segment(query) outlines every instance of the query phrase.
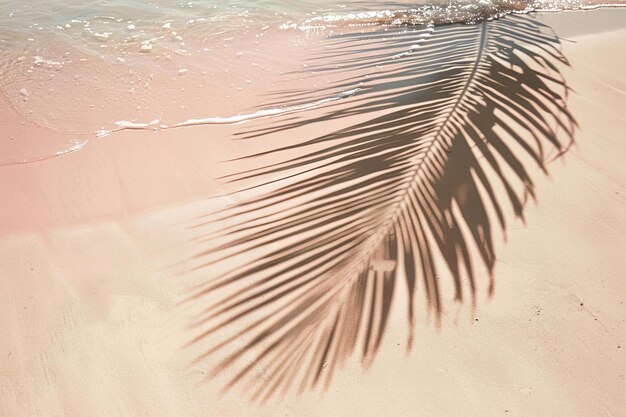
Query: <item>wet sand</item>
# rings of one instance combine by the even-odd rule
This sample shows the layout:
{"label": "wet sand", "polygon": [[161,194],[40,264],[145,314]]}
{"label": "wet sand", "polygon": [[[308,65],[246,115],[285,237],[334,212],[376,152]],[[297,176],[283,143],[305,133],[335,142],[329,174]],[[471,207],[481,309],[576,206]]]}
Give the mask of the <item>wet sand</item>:
{"label": "wet sand", "polygon": [[[625,58],[626,26],[616,24],[613,16],[625,14],[620,10],[545,14],[538,17],[563,35],[563,50],[572,67],[562,70],[571,89],[568,105],[579,126],[574,147],[563,158],[549,164],[550,176],[535,175],[537,202],[528,206],[524,221],[510,221],[506,240],[496,237],[495,291],[491,299],[481,290],[475,311],[467,304],[447,308],[439,330],[418,314],[412,353],[406,355],[406,320],[403,311],[393,312],[377,359],[365,372],[357,359],[335,373],[335,379],[326,392],[313,391],[261,406],[244,398],[237,389],[222,395],[220,381],[199,382],[208,369],[204,365],[190,366],[187,354],[179,348],[187,340],[186,323],[188,311],[175,306],[189,283],[185,276],[173,275],[170,266],[190,254],[188,227],[193,219],[232,200],[228,197],[207,199],[237,188],[215,178],[248,167],[247,160],[228,165],[219,162],[268,147],[263,141],[230,141],[233,126],[202,126],[160,131],[126,131],[108,136],[75,153],[35,164],[0,167],[0,213],[1,318],[5,336],[0,344],[0,411],[6,416],[122,416],[357,415],[362,416],[467,415],[556,416],[625,415],[626,285],[622,279],[626,264],[625,169],[623,165],[626,104]],[[316,129],[334,129],[347,121],[337,121]]]}

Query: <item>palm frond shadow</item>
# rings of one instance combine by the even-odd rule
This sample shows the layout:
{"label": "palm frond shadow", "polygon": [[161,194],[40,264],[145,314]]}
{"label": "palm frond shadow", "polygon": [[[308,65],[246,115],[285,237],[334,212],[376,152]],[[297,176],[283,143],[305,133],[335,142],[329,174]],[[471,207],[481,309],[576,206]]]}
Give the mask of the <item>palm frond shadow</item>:
{"label": "palm frond shadow", "polygon": [[[200,352],[195,361],[215,364],[210,376],[227,375],[227,389],[237,384],[245,385],[254,399],[266,400],[295,386],[300,390],[330,383],[334,372],[358,349],[366,365],[374,359],[383,338],[394,299],[398,296],[400,280],[404,280],[409,324],[408,347],[413,343],[415,293],[420,285],[430,312],[437,322],[444,308],[440,287],[441,265],[452,279],[455,300],[476,299],[475,263],[480,263],[491,273],[494,267],[494,226],[505,231],[507,206],[521,219],[526,199],[535,195],[528,159],[545,172],[549,153],[563,154],[573,140],[576,124],[566,105],[568,88],[560,70],[567,62],[561,52],[558,38],[543,24],[529,16],[512,16],[475,25],[407,28],[336,36],[318,65],[312,65],[316,72],[378,69],[377,76],[368,80],[355,97],[336,105],[319,118],[292,116],[243,131],[239,137],[249,139],[360,114],[360,121],[340,130],[267,152],[272,153],[301,149],[300,155],[233,175],[230,181],[270,177],[273,188],[200,221],[223,224],[222,230],[209,236],[209,245],[187,261],[190,269],[208,273],[219,265],[231,265],[218,277],[213,277],[194,290],[187,301],[205,305],[192,327],[194,334],[188,345]],[[306,91],[283,91],[280,103],[308,100]],[[328,89],[349,89],[363,81],[347,76]],[[493,291],[493,277],[487,277],[489,292]],[[249,156],[262,160],[267,153]]]}

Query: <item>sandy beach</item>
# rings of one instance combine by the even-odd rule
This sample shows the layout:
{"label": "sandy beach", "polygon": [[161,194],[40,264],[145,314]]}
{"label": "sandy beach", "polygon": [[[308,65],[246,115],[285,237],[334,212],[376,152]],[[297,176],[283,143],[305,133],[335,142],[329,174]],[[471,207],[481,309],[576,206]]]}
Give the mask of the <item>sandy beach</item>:
{"label": "sandy beach", "polygon": [[[476,301],[455,302],[454,281],[442,279],[443,308],[439,322],[429,313],[419,283],[412,349],[407,353],[407,309],[399,302],[391,309],[375,361],[369,362],[356,355],[334,370],[331,384],[259,403],[248,395],[256,390],[252,383],[222,392],[227,376],[208,377],[217,363],[212,356],[193,362],[209,345],[203,341],[188,346],[195,330],[189,323],[210,303],[223,303],[218,294],[185,303],[191,287],[202,284],[208,276],[227,276],[228,264],[201,269],[203,258],[187,260],[203,249],[203,239],[229,226],[207,221],[206,213],[221,212],[242,197],[234,191],[298,171],[294,167],[234,183],[223,177],[255,168],[256,160],[242,157],[337,131],[384,114],[385,107],[368,114],[346,111],[346,117],[255,136],[255,129],[273,129],[275,119],[254,120],[244,125],[206,124],[154,131],[127,129],[92,141],[81,150],[39,162],[0,166],[0,322],[4,333],[0,343],[0,415],[9,417],[156,416],[551,416],[555,417],[626,416],[626,256],[626,169],[624,165],[626,117],[626,10],[602,9],[592,11],[541,13],[533,17],[556,32],[567,62],[558,67],[567,85],[567,110],[576,124],[572,147],[557,159],[558,150],[546,148],[547,176],[521,156],[532,180],[535,200],[529,196],[522,221],[506,206],[507,231],[493,227],[494,271],[475,261]],[[216,91],[207,114],[254,114],[252,103],[274,103],[267,93],[283,86],[249,75],[254,88],[235,101],[228,99],[230,79],[205,82],[205,89]],[[322,85],[282,106],[312,104],[306,115],[311,121],[361,101],[359,93],[317,106],[325,93]],[[281,61],[280,48],[269,48],[253,56],[241,55],[271,73],[290,73],[306,54]],[[22,115],[4,101],[0,105],[0,122],[7,137],[33,128],[28,140],[53,133],[20,123]],[[286,153],[266,158],[267,165],[303,154],[301,149],[286,149]],[[344,91],[342,73],[329,74],[332,95]],[[288,87],[295,91],[314,82],[294,72]],[[558,125],[555,133],[564,144],[572,138]],[[192,77],[179,82],[189,91],[199,81]],[[297,115],[286,113],[279,123],[297,123]],[[261,365],[255,380],[265,380],[264,369]],[[236,341],[227,349],[238,350],[245,343]],[[255,363],[254,348],[243,356]],[[324,145],[318,143],[307,151],[312,155]],[[254,187],[243,195],[254,196],[261,191]],[[323,39],[314,38],[311,47],[323,45]],[[357,69],[349,73],[356,79],[363,74]],[[17,158],[19,145],[8,146]],[[478,250],[470,248],[470,255],[480,258]],[[172,123],[185,118],[173,113]],[[506,191],[499,187],[495,192],[506,197]]]}

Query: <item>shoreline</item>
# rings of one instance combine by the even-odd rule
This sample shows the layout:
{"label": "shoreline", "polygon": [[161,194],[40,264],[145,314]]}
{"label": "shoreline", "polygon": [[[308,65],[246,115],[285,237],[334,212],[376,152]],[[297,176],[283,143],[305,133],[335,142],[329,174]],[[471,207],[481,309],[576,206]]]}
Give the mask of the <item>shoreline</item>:
{"label": "shoreline", "polygon": [[[0,172],[4,173],[3,189],[10,190],[6,203],[18,202],[22,187],[14,188],[26,180],[31,184],[45,184],[48,188],[53,177],[55,185],[60,185],[55,193],[48,192],[40,186],[30,186],[30,202],[24,201],[22,210],[7,205],[2,210],[9,215],[0,221],[0,234],[29,229],[29,219],[41,217],[41,213],[27,213],[29,204],[48,208],[43,212],[54,214],[40,219],[41,226],[47,227],[45,222],[52,222],[49,226],[72,226],[77,220],[88,224],[95,218],[105,221],[119,221],[140,213],[150,213],[166,208],[172,208],[210,196],[229,192],[235,189],[223,184],[214,183],[214,178],[219,177],[223,161],[239,157],[242,153],[237,151],[238,143],[229,139],[236,130],[236,125],[210,126],[207,131],[199,127],[187,127],[182,131],[154,131],[129,129],[100,139],[77,152],[23,166],[0,166]],[[582,16],[581,12],[573,11],[554,14],[539,15],[541,21],[557,23],[559,31],[567,34],[580,31],[581,25],[567,15]],[[86,202],[83,207],[68,204],[67,200],[82,193]],[[595,13],[603,19],[620,13],[604,10],[596,10],[587,13]],[[121,168],[123,177],[130,179],[121,183],[116,179]],[[224,157],[214,158],[216,148],[224,151]],[[263,148],[247,141],[246,145],[252,150]],[[74,172],[82,172],[86,178],[73,178]],[[42,134],[46,130],[34,130],[30,136]],[[619,18],[613,18],[609,26],[618,24]],[[152,171],[156,173],[157,177],[141,174]],[[142,199],[139,189],[148,190]],[[601,32],[608,28],[603,25],[597,25]],[[94,173],[89,166],[100,166]],[[213,114],[225,114],[214,109]],[[8,124],[19,126],[17,121]],[[156,184],[160,176],[162,184]],[[220,101],[214,106],[222,106]],[[237,110],[230,110],[233,115]]]}

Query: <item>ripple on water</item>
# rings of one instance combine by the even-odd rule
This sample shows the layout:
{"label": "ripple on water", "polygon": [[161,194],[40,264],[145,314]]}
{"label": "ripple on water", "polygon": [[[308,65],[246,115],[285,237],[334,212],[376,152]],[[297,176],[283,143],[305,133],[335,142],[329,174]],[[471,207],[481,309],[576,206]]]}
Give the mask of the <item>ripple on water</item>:
{"label": "ripple on water", "polygon": [[[105,2],[97,0],[7,0],[0,3],[0,90],[11,109],[11,116],[6,110],[0,132],[15,142],[5,147],[0,163],[42,158],[41,151],[51,155],[80,149],[88,139],[99,133],[120,130],[115,121],[125,120],[140,125],[159,119],[159,125],[186,125],[183,121],[238,117],[257,113],[261,109],[266,109],[260,96],[280,87],[274,85],[280,74],[301,66],[306,55],[302,47],[308,47],[319,37],[355,28],[369,28],[381,25],[421,25],[454,22],[470,23],[512,12],[523,12],[537,8],[553,10],[597,7],[600,3],[580,0],[535,0],[531,2],[516,0],[459,0],[422,3],[411,1],[347,1],[340,4],[330,0],[296,2],[285,0],[215,0],[191,1],[157,0],[113,0]],[[46,146],[28,146],[28,140],[34,136],[51,143]],[[393,59],[400,59],[412,50],[399,52]],[[19,126],[37,127],[39,134]],[[19,125],[7,127],[9,118]],[[341,92],[331,92],[325,99]],[[417,41],[411,48],[421,47]]]}

